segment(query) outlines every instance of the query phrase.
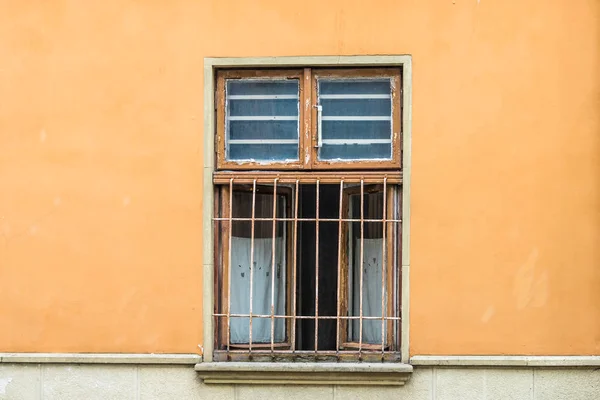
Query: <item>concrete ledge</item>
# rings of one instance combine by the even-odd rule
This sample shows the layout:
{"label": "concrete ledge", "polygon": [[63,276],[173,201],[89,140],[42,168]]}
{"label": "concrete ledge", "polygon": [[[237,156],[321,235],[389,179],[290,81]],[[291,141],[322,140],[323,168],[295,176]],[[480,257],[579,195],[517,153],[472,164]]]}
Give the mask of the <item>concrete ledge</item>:
{"label": "concrete ledge", "polygon": [[299,56],[257,57],[204,57],[204,63],[206,67],[234,67],[238,66],[249,67],[270,67],[293,66],[337,66],[342,65],[346,66],[357,65],[399,65],[404,64],[411,60],[411,55],[356,55],[352,56]]}
{"label": "concrete ledge", "polygon": [[587,367],[600,366],[600,356],[413,356],[410,360],[411,365],[420,366],[462,366],[466,367],[473,366],[503,367]]}
{"label": "concrete ledge", "polygon": [[411,365],[398,363],[377,363],[283,363],[242,362],[197,363],[195,369],[206,384],[226,384],[230,383],[251,384],[288,384],[321,385],[403,385],[411,376],[413,369]]}
{"label": "concrete ledge", "polygon": [[138,354],[116,353],[0,353],[0,363],[29,363],[78,364],[143,364],[150,365],[154,364],[163,365],[193,365],[202,361],[202,356],[195,354]]}

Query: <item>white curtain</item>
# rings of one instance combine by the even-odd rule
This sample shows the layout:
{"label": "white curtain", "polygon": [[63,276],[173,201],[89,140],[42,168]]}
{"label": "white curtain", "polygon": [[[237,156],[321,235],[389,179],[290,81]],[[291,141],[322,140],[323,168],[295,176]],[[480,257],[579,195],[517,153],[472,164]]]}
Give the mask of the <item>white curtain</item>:
{"label": "white curtain", "polygon": [[[353,268],[354,272],[353,277],[353,309],[352,316],[360,316],[360,272],[359,267],[362,263],[363,273],[363,316],[374,317],[372,316],[382,317],[382,312],[381,305],[382,287],[383,239],[364,239],[363,246],[364,262],[360,261],[360,252],[361,240],[359,238],[355,240],[355,249],[356,249]],[[381,320],[372,320],[363,320],[362,325],[362,342],[372,344],[381,344],[382,325]],[[359,342],[360,323],[358,319],[352,321],[352,340]],[[386,295],[384,306],[385,308],[388,300]]]}
{"label": "white curtain", "polygon": [[[271,310],[272,277],[275,273],[274,288],[274,315],[285,315],[285,294],[286,266],[284,239],[280,237],[275,237],[275,269],[272,264],[272,238],[254,238],[253,291],[252,314],[271,315]],[[231,252],[231,314],[250,314],[250,275],[251,239],[243,237],[232,237]],[[232,317],[230,342],[234,344],[244,344],[249,343],[249,317]],[[262,318],[252,317],[252,343],[271,343],[271,318]],[[285,319],[274,318],[274,342],[282,342],[285,338]]]}

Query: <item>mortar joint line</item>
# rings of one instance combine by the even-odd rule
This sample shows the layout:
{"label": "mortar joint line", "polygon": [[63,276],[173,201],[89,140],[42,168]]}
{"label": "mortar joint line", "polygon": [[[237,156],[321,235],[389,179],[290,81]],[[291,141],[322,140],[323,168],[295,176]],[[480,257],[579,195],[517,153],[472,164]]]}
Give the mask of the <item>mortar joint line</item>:
{"label": "mortar joint line", "polygon": [[40,363],[39,365],[38,363],[39,369],[39,399],[42,400],[43,400],[44,396],[43,389],[43,385],[44,377],[43,370],[44,366]]}
{"label": "mortar joint line", "polygon": [[136,400],[139,400],[140,398],[140,391],[139,372],[140,366],[138,365],[136,365],[135,372],[135,378],[136,392],[135,390],[136,396]]}
{"label": "mortar joint line", "polygon": [[533,400],[535,400],[535,368],[532,368],[532,381],[531,398]]}
{"label": "mortar joint line", "polygon": [[437,400],[436,388],[437,384],[436,379],[437,381],[437,368],[433,366],[432,370],[431,389],[431,399],[433,400]]}

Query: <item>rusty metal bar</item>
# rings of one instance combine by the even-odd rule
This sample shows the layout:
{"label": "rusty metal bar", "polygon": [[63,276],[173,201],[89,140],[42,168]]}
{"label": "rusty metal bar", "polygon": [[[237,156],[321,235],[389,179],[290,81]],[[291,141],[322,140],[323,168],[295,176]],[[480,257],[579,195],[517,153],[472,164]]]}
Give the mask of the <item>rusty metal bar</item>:
{"label": "rusty metal bar", "polygon": [[238,184],[252,184],[256,178],[258,184],[269,184],[273,182],[274,178],[279,178],[279,184],[294,184],[297,179],[302,183],[316,184],[317,179],[322,184],[339,184],[340,180],[344,180],[346,184],[351,183],[360,183],[361,179],[366,184],[380,184],[386,176],[389,184],[402,184],[402,173],[399,171],[371,171],[349,172],[340,171],[334,172],[330,171],[310,172],[274,171],[261,171],[259,175],[253,171],[216,171],[213,175],[213,184],[227,184],[233,176]]}
{"label": "rusty metal bar", "polygon": [[271,273],[271,350],[274,351],[274,321],[275,305],[274,300],[275,286],[276,264],[275,266],[276,258],[276,247],[275,243],[276,239],[276,232],[277,192],[277,178],[275,178],[273,184],[274,187],[273,192],[273,207],[272,214],[273,218],[272,231],[272,250]]}
{"label": "rusty metal bar", "polygon": [[256,178],[253,183],[252,200],[251,236],[250,263],[250,284],[249,295],[250,299],[249,310],[249,352],[252,353],[252,322],[253,300],[253,284],[254,262],[254,250],[255,228],[255,220],[256,192]]}
{"label": "rusty metal bar", "polygon": [[[340,180],[343,178],[346,184],[357,183],[362,179],[365,184],[380,184],[384,177],[383,175],[377,178],[373,177],[364,176],[351,177],[345,176],[342,178],[339,173],[337,177],[329,177],[305,179],[301,179],[301,184],[315,184],[317,179],[323,184],[331,184],[335,185],[339,184]],[[226,185],[233,174],[227,174],[227,175],[215,177],[212,182],[216,185]],[[236,174],[234,176],[237,184],[252,184],[254,179],[251,177],[241,177]],[[279,184],[294,184],[297,178],[293,176],[279,176]],[[261,177],[257,179],[257,184],[271,184],[274,178],[279,175],[272,174],[272,175],[265,177]],[[401,184],[402,180],[400,177],[388,176],[388,183],[393,184]]]}
{"label": "rusty metal bar", "polygon": [[359,323],[359,361],[361,357],[362,347],[363,325],[363,276],[364,254],[364,183],[361,179],[360,198],[360,242],[360,257],[359,266],[360,270],[359,287],[359,316],[360,314]]}
{"label": "rusty metal bar", "polygon": [[[277,315],[277,314],[272,317],[283,319],[314,319],[325,320],[329,319],[334,320],[339,318],[336,316],[328,316],[324,315],[316,317],[314,316],[308,316],[296,315],[295,317],[290,315]],[[230,316],[234,318],[243,317],[249,318],[250,314],[236,313],[231,313]],[[339,319],[354,320],[358,320],[361,318],[358,316],[346,316],[340,315]],[[253,313],[252,316],[254,318],[271,318],[271,314],[257,314]],[[381,320],[381,316],[363,316],[362,319],[365,320]],[[401,320],[401,317],[385,317],[384,320]],[[225,313],[216,313],[212,316],[219,317],[225,317],[228,315]]]}
{"label": "rusty metal bar", "polygon": [[[337,356],[338,353],[334,350],[329,351],[325,350],[319,351],[318,355],[315,355],[314,351],[310,350],[297,350],[294,354],[299,355],[326,356]],[[359,354],[358,350],[339,350],[340,357],[342,355],[357,355]],[[263,356],[268,356],[272,355],[270,350],[265,351],[257,350],[253,352],[254,355]],[[248,351],[244,349],[238,350],[231,350],[230,353],[233,354],[244,354],[248,355]],[[291,355],[290,351],[286,349],[284,350],[274,350],[273,353],[276,354],[286,354]],[[396,351],[386,351],[385,354],[394,355],[399,353]]]}
{"label": "rusty metal bar", "polygon": [[[387,360],[386,355],[398,352],[397,346],[387,347],[387,328],[393,329],[391,343],[396,343],[398,339],[397,325],[402,318],[396,309],[388,310],[390,296],[396,298],[397,267],[392,270],[393,277],[388,277],[389,270],[388,259],[392,255],[394,266],[398,263],[395,252],[388,252],[388,236],[397,236],[397,224],[402,222],[401,215],[397,214],[396,209],[389,216],[387,192],[394,189],[390,184],[390,179],[386,176],[378,183],[383,185],[383,209],[381,218],[366,218],[371,215],[365,208],[365,184],[370,182],[364,179],[360,179],[360,218],[343,218],[343,202],[344,186],[349,183],[343,177],[336,180],[339,185],[339,218],[321,218],[320,208],[321,202],[320,193],[322,181],[316,178],[316,203],[315,218],[299,218],[299,186],[303,180],[295,179],[295,190],[294,213],[290,218],[285,213],[282,218],[278,218],[277,192],[282,182],[276,175],[270,183],[273,187],[273,218],[257,217],[257,183],[262,180],[256,177],[252,180],[252,213],[250,218],[233,218],[234,186],[240,184],[236,177],[231,176],[228,182],[229,190],[229,214],[225,217],[214,218],[215,221],[222,221],[228,224],[229,228],[227,239],[229,243],[227,267],[227,313],[213,313],[214,317],[227,317],[227,338],[226,349],[227,353],[236,352],[239,346],[231,343],[232,318],[249,318],[249,344],[241,353],[258,354],[260,349],[272,353],[290,353],[290,348],[281,351],[275,340],[276,320],[291,321],[291,326],[286,322],[286,337],[291,337],[291,353],[321,355],[332,354],[339,359],[342,354],[357,354],[360,361],[367,354],[380,353],[382,361]],[[337,306],[336,316],[319,316],[319,283],[320,265],[319,261],[320,229],[320,222],[338,222]],[[233,225],[237,221],[251,222],[249,314],[237,314],[231,312],[232,274],[232,247]],[[315,223],[315,304],[314,316],[297,315],[298,255],[298,224],[305,221]],[[359,315],[341,315],[342,298],[342,239],[343,223],[360,222],[360,260],[354,264],[360,268],[358,297],[359,303]],[[365,223],[382,223],[381,316],[365,316],[363,305],[365,298],[365,272],[364,268],[365,248]],[[272,223],[271,264],[271,302],[270,313],[255,314],[253,309],[254,291],[254,275],[256,227],[257,221],[268,221]],[[279,221],[293,222],[293,245],[286,241],[286,249],[293,248],[291,278],[292,282],[288,285],[286,273],[286,287],[291,286],[290,292],[286,292],[286,302],[291,301],[291,312],[288,304],[285,308],[284,315],[276,315],[275,281],[277,254],[277,225]],[[336,320],[336,351],[319,351],[319,320]],[[314,350],[298,350],[296,345],[297,337],[297,321],[310,320],[314,321]],[[253,322],[254,318],[270,318],[270,344],[253,344]],[[348,347],[341,331],[341,322],[345,320],[350,322],[358,320],[359,329],[358,342],[350,345],[356,346],[356,350],[341,350]],[[364,344],[364,321],[381,321],[381,345],[369,341]],[[393,293],[389,293],[387,285],[394,284]],[[394,224],[390,235],[387,235],[390,224]],[[388,279],[393,279],[394,283],[390,283]]]}
{"label": "rusty metal bar", "polygon": [[[246,217],[239,217],[231,219],[234,221],[271,221],[274,219],[272,218],[255,217],[254,219]],[[338,218],[319,218],[319,222],[337,222],[341,220]],[[301,222],[315,222],[317,218],[298,218],[297,220]],[[295,218],[279,217],[281,218],[276,218],[276,221],[288,221],[292,222],[296,220]],[[345,219],[341,219],[342,222],[360,222],[362,219],[354,219],[349,218]],[[363,219],[362,222],[382,222],[382,219]],[[402,222],[402,220],[396,219],[387,219],[386,221],[387,223]],[[229,221],[229,218],[214,218],[214,221]]]}
{"label": "rusty metal bar", "polygon": [[381,342],[382,359],[383,359],[385,348],[385,320],[384,318],[386,314],[385,305],[385,289],[386,267],[386,247],[387,243],[386,238],[387,223],[386,225],[387,209],[386,207],[387,203],[387,178],[384,178],[383,187],[383,197],[382,224],[382,266],[381,299],[381,338],[382,344]]}
{"label": "rusty metal bar", "polygon": [[295,350],[296,344],[296,289],[297,281],[296,283],[297,265],[297,242],[298,220],[298,210],[299,184],[299,180],[296,180],[295,191],[294,218],[293,251],[292,281],[292,325],[291,329],[292,331],[291,338],[292,352],[296,351]]}
{"label": "rusty metal bar", "polygon": [[231,278],[232,270],[231,266],[232,248],[232,234],[233,228],[232,221],[233,199],[233,183],[234,179],[232,178],[229,183],[229,219],[228,242],[228,282],[227,297],[228,301],[227,308],[227,350],[229,353],[230,347],[231,323]]}
{"label": "rusty metal bar", "polygon": [[337,292],[336,335],[336,350],[339,359],[340,339],[340,311],[341,303],[340,305],[341,297],[341,266],[342,244],[342,227],[343,205],[343,194],[344,180],[340,181],[339,198],[339,211],[338,234],[338,254],[337,277]]}
{"label": "rusty metal bar", "polygon": [[315,250],[315,301],[315,323],[314,346],[314,352],[317,353],[318,349],[318,337],[319,295],[319,228],[320,186],[320,182],[318,179],[316,182],[316,210],[315,217],[316,215],[315,224],[315,245],[316,243]]}

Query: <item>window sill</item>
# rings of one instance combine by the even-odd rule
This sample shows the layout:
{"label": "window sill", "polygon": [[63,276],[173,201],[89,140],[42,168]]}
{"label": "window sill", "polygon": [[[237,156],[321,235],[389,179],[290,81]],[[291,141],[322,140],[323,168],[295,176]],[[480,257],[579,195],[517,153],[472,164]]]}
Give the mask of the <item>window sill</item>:
{"label": "window sill", "polygon": [[209,362],[196,364],[195,369],[206,384],[289,384],[322,385],[403,385],[411,376],[413,369],[411,365],[399,363],[278,363],[253,362]]}

